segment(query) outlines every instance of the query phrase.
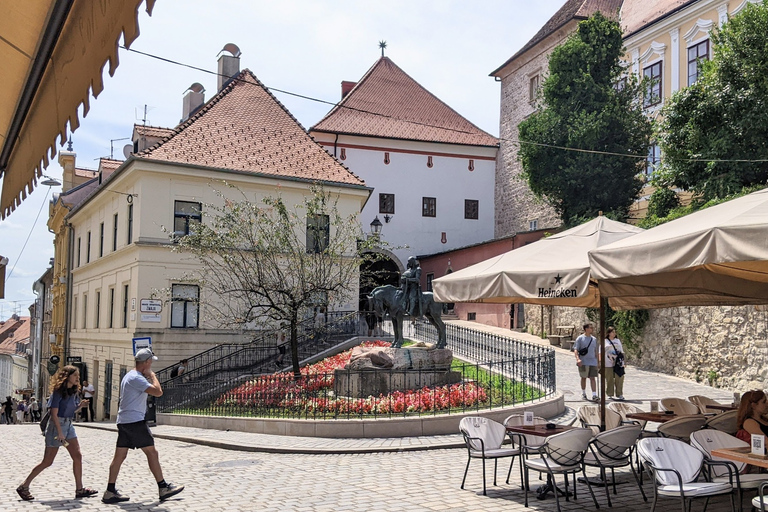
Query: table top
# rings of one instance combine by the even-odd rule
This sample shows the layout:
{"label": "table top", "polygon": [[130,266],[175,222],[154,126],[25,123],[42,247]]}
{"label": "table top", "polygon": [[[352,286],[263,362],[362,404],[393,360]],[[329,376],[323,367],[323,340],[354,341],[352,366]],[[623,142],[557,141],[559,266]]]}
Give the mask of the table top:
{"label": "table top", "polygon": [[[765,468],[768,468],[768,459],[764,459],[755,457],[750,457],[751,449],[750,447],[745,447],[743,448],[719,449],[715,449],[711,451],[712,456],[734,461],[753,465]],[[768,479],[768,474],[765,478]]]}
{"label": "table top", "polygon": [[639,413],[632,413],[625,415],[629,419],[634,419],[644,421],[648,421],[660,423],[664,423],[673,419],[681,417],[675,414],[667,414],[664,412],[643,412]]}
{"label": "table top", "polygon": [[736,406],[728,404],[706,404],[706,408],[711,409],[715,409],[723,411],[737,410],[739,406]]}
{"label": "table top", "polygon": [[556,425],[555,428],[548,429],[545,424],[539,424],[535,425],[510,425],[506,426],[507,433],[518,433],[543,437],[547,437],[564,432],[577,428],[569,425]]}

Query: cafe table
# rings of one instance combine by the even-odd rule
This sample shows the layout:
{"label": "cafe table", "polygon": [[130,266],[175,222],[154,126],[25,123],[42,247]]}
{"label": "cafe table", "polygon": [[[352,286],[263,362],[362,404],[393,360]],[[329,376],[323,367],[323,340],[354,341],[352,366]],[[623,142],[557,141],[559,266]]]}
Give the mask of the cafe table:
{"label": "cafe table", "polygon": [[641,421],[647,421],[660,423],[664,423],[674,419],[678,418],[679,416],[675,414],[669,414],[665,412],[641,412],[639,413],[630,413],[625,416],[629,419],[633,419]]}
{"label": "cafe table", "polygon": [[[534,425],[507,425],[506,430],[508,434],[519,434],[535,436],[545,438],[571,430],[577,428],[569,425],[549,424],[536,424]],[[545,499],[548,493],[554,490],[554,486],[550,475],[547,475],[547,483],[536,488],[537,495],[537,499],[541,500]]]}
{"label": "cafe table", "polygon": [[[713,457],[717,457],[733,461],[757,466],[768,469],[768,458],[757,456],[751,456],[751,447],[745,447],[743,448],[724,448],[712,450],[711,454]],[[766,475],[766,479],[768,480],[768,475]]]}

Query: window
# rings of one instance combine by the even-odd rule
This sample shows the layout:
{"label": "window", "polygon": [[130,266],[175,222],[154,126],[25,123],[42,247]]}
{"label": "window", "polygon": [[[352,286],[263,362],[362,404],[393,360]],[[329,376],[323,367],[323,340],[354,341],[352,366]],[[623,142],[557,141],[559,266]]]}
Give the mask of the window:
{"label": "window", "polygon": [[198,314],[199,290],[198,286],[194,285],[172,284],[171,328],[197,328],[198,324]]}
{"label": "window", "polygon": [[434,273],[427,273],[426,278],[426,291],[433,291],[432,284],[433,278],[434,280]]}
{"label": "window", "polygon": [[529,84],[529,102],[533,103],[536,99],[538,93],[540,80],[540,75],[536,75],[530,79]]}
{"label": "window", "polygon": [[127,329],[128,323],[128,313],[129,291],[129,285],[125,283],[123,290],[123,300],[122,323],[122,327]]}
{"label": "window", "polygon": [[708,39],[688,48],[688,85],[691,85],[697,81],[701,71],[701,63],[704,61],[709,59],[709,41]]}
{"label": "window", "polygon": [[467,314],[467,320],[470,321],[475,321],[476,319],[476,312],[470,312],[468,313]]}
{"label": "window", "polygon": [[77,242],[77,266],[79,267],[81,264],[81,239],[82,238],[78,237]]}
{"label": "window", "polygon": [[432,197],[423,197],[422,206],[422,217],[436,217],[436,198]]}
{"label": "window", "polygon": [[115,295],[115,288],[109,288],[109,320],[108,325],[110,329],[114,328],[114,317]]}
{"label": "window", "polygon": [[330,227],[329,216],[324,214],[307,215],[306,240],[306,247],[307,253],[321,253],[325,251],[329,245],[330,231]]}
{"label": "window", "polygon": [[133,222],[133,205],[129,203],[128,208],[127,231],[127,243],[129,246],[132,242]]}
{"label": "window", "polygon": [[99,250],[99,257],[103,257],[104,247],[104,222],[100,223],[100,231]]}
{"label": "window", "polygon": [[465,219],[470,219],[477,220],[479,213],[479,200],[474,200],[466,199],[465,202],[465,210],[464,215]]}
{"label": "window", "polygon": [[100,327],[100,311],[101,295],[100,291],[96,291],[95,302],[95,322],[94,324],[97,329]]}
{"label": "window", "polygon": [[118,215],[116,212],[113,217],[113,229],[112,250],[113,252],[117,250],[117,246],[118,226]]}
{"label": "window", "polygon": [[199,224],[202,218],[201,213],[201,203],[182,201],[175,201],[174,216],[174,236],[183,236],[195,233],[195,224]]}
{"label": "window", "polygon": [[86,256],[86,263],[90,262],[91,244],[91,233],[90,230],[87,234]]}
{"label": "window", "polygon": [[651,177],[658,168],[661,161],[661,151],[659,146],[655,142],[649,147],[647,156],[645,174],[647,177]]}
{"label": "window", "polygon": [[643,69],[644,79],[647,81],[644,99],[644,107],[649,107],[657,105],[662,102],[662,62],[660,61]]}
{"label": "window", "polygon": [[82,328],[87,330],[88,303],[88,298],[87,294],[83,294],[83,309]]}
{"label": "window", "polygon": [[529,221],[529,231],[534,231],[538,229],[538,220],[536,219],[534,219]]}
{"label": "window", "polygon": [[386,214],[395,214],[395,195],[391,194],[379,193],[379,213]]}

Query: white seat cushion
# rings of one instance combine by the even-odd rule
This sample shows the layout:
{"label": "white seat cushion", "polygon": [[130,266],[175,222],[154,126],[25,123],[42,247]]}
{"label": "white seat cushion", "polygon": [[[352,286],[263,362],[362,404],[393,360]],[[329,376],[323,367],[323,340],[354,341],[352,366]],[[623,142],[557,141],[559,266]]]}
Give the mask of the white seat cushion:
{"label": "white seat cushion", "polygon": [[[517,456],[520,454],[520,450],[516,448],[497,448],[493,449],[485,449],[485,458],[499,458],[504,457]],[[471,457],[482,458],[483,456],[483,452],[478,450],[472,450],[470,454]]]}
{"label": "white seat cushion", "polygon": [[[692,482],[692,483],[683,484],[683,491],[686,497],[714,495],[728,493],[732,491],[732,487],[727,483]],[[660,495],[669,496],[680,496],[680,486],[676,485],[665,485],[657,487]]]}
{"label": "white seat cushion", "polygon": [[525,461],[525,465],[536,471],[545,472],[549,470],[556,472],[577,471],[581,469],[580,465],[577,464],[568,466],[559,465],[549,458],[548,461],[549,467],[543,458],[535,458],[533,459],[529,459]]}
{"label": "white seat cushion", "polygon": [[752,506],[759,511],[763,510],[764,511],[768,511],[768,496],[764,496],[764,505],[762,509],[761,510],[760,498],[761,497],[757,496],[752,500]]}
{"label": "white seat cushion", "polygon": [[[739,482],[742,489],[755,489],[759,488],[761,483],[768,481],[768,475],[764,474],[741,474],[739,477]],[[728,483],[729,479],[727,475],[720,477],[713,478],[713,482],[718,483]],[[736,482],[734,477],[734,487]]]}

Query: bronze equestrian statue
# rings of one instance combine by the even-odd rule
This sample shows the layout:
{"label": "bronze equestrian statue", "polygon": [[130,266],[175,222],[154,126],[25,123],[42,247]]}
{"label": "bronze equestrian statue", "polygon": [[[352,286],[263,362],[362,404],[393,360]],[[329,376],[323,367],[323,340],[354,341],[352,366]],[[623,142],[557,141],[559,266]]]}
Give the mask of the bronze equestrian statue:
{"label": "bronze equestrian statue", "polygon": [[435,302],[431,292],[421,292],[419,283],[421,272],[418,262],[413,256],[408,259],[408,267],[401,277],[401,288],[399,289],[391,285],[380,286],[374,289],[368,297],[370,306],[378,317],[382,319],[387,312],[392,320],[395,339],[392,345],[393,348],[401,348],[403,343],[403,320],[406,315],[414,319],[425,316],[428,320],[438,331],[438,339],[437,348],[441,349],[446,347],[446,327],[441,317],[444,304]]}

